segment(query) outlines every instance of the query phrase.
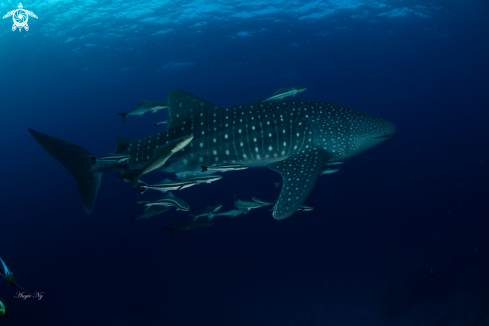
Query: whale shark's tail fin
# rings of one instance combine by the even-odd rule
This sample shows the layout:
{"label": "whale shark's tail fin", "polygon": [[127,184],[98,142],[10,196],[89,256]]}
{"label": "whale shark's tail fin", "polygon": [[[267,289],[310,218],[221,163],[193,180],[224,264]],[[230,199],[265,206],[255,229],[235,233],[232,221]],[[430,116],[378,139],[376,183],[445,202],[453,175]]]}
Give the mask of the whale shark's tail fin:
{"label": "whale shark's tail fin", "polygon": [[89,152],[77,145],[44,134],[28,128],[30,133],[39,144],[60,163],[62,164],[75,179],[78,189],[79,195],[86,212],[89,214],[92,212],[96,199],[100,185],[102,172],[92,171],[92,156]]}

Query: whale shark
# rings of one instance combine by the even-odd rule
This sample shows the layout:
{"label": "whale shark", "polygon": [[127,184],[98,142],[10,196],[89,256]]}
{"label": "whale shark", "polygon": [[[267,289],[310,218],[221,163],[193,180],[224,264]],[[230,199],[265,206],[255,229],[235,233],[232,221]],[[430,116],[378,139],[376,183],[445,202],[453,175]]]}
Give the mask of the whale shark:
{"label": "whale shark", "polygon": [[182,90],[171,90],[167,97],[169,119],[166,129],[140,139],[116,138],[114,154],[130,155],[130,159],[120,163],[99,161],[93,164],[92,155],[86,150],[76,145],[31,129],[30,133],[41,146],[67,169],[76,181],[81,201],[87,213],[92,212],[100,185],[102,172],[113,171],[121,172],[141,169],[151,158],[156,149],[180,137],[193,136],[193,141],[171,156],[159,171],[171,173],[189,173],[195,175],[216,173],[212,171],[201,172],[202,166],[208,167],[226,164],[241,164],[252,168],[265,166],[281,174],[283,182],[280,193],[273,210],[273,217],[278,220],[285,219],[297,211],[314,187],[325,166],[335,162],[341,162],[385,141],[394,135],[396,128],[392,122],[341,105],[311,100],[287,100],[264,102],[224,107],[220,107]]}

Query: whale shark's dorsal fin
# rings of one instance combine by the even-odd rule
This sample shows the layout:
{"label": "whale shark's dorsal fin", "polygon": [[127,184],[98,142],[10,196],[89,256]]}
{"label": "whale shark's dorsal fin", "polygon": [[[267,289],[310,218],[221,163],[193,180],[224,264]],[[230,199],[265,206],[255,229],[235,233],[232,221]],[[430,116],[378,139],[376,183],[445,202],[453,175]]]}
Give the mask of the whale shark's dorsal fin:
{"label": "whale shark's dorsal fin", "polygon": [[191,124],[193,120],[200,120],[203,118],[207,119],[207,114],[213,110],[220,109],[220,107],[214,105],[196,96],[181,90],[173,90],[169,92],[167,99],[169,118],[167,126],[168,129],[179,126],[185,123]]}
{"label": "whale shark's dorsal fin", "polygon": [[311,146],[297,153],[282,161],[276,162],[268,165],[269,168],[278,172],[282,175],[283,183],[280,196],[274,207],[273,217],[278,220],[287,218],[295,212],[302,204],[313,188],[322,171],[323,167],[332,156],[326,151],[317,147]]}
{"label": "whale shark's dorsal fin", "polygon": [[115,141],[115,145],[114,154],[119,154],[126,149],[133,140],[132,139],[124,138],[117,138]]}

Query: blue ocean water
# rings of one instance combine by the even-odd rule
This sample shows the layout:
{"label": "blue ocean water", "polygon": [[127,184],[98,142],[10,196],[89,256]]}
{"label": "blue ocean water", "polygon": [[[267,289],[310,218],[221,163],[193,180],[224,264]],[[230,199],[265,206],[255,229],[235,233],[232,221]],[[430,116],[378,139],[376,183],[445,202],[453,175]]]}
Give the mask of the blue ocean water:
{"label": "blue ocean water", "polygon": [[[42,298],[18,298],[18,288],[0,285],[0,299],[10,312],[0,323],[7,325],[147,325],[280,326],[489,325],[488,156],[489,43],[487,39],[489,4],[483,0],[415,1],[336,0],[332,1],[37,1],[21,3],[39,18],[28,17],[29,30],[12,30],[12,16],[0,21],[0,118],[1,200],[0,255],[24,289],[43,293]],[[128,118],[124,124],[117,114],[134,108],[141,99],[165,102],[169,90],[182,89],[221,107],[252,103],[284,87],[307,86],[296,98],[341,104],[394,122],[398,133],[384,143],[344,163],[338,173],[321,177],[305,203],[315,210],[296,214],[277,222],[265,208],[232,218],[216,218],[214,226],[170,236],[164,227],[177,227],[187,220],[188,212],[172,211],[134,225],[129,217],[141,213],[136,201],[159,196],[134,193],[129,184],[117,181],[116,173],[105,173],[93,213],[84,213],[73,177],[30,136],[27,127],[81,146],[99,157],[113,151],[115,137],[139,139],[165,128],[152,123],[168,119],[166,112]],[[189,203],[193,214],[211,205],[224,204],[223,211],[233,209],[234,196],[247,201],[253,196],[272,202],[280,195],[273,182],[282,182],[279,174],[266,168],[254,168],[238,172],[227,172],[221,181],[175,192]],[[19,7],[16,1],[1,1],[1,16]],[[145,180],[160,181],[163,175],[148,175]]]}

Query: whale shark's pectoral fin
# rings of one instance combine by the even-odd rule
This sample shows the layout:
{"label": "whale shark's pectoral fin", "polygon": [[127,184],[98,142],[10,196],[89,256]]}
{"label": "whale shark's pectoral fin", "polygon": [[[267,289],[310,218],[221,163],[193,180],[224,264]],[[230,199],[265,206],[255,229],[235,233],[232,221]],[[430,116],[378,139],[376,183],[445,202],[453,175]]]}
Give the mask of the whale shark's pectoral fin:
{"label": "whale shark's pectoral fin", "polygon": [[331,156],[327,151],[316,147],[310,147],[299,152],[291,156],[285,160],[268,165],[269,168],[280,173],[283,179],[283,184],[280,196],[274,207],[273,216],[276,220],[284,219],[295,213],[310,193],[322,171],[323,166],[327,163]]}

